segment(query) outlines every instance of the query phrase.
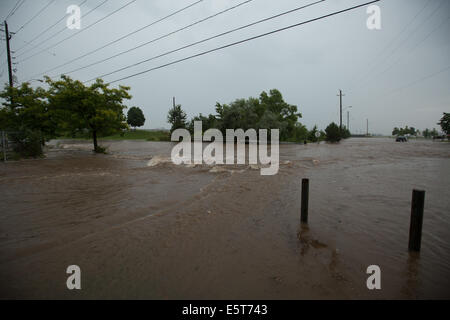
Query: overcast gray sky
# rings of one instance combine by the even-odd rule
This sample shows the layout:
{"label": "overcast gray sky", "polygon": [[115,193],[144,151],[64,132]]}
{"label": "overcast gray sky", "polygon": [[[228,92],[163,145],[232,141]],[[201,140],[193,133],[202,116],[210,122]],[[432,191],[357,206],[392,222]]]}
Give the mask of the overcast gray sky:
{"label": "overcast gray sky", "polygon": [[[365,7],[278,33],[115,83],[131,86],[132,99],[126,105],[142,107],[147,119],[146,128],[167,128],[166,117],[174,95],[189,115],[214,113],[215,102],[228,103],[238,98],[257,97],[264,90],[279,89],[288,103],[297,105],[303,116],[302,122],[309,128],[316,124],[323,130],[331,121],[339,122],[339,88],[345,93],[344,106],[350,106],[350,126],[353,133],[365,132],[367,118],[372,133],[390,134],[393,127],[409,125],[421,129],[435,127],[443,112],[450,112],[450,0],[385,0],[377,3],[381,9],[382,30],[368,30],[366,23],[368,16]],[[49,0],[26,0],[8,19],[9,31],[18,31],[11,41],[12,50],[16,50],[17,76],[19,81],[24,81],[91,51],[197,1],[139,0],[91,27],[90,25],[126,4],[129,0],[110,0],[85,17],[82,16],[106,0],[88,0],[82,7],[81,33],[31,58],[34,54],[79,31],[65,28],[66,20],[60,22],[31,44],[26,44],[64,16],[69,5],[80,4],[82,0],[55,0],[40,14],[21,29],[20,28],[48,4]],[[311,0],[253,0],[235,9],[134,51],[85,69],[69,74],[73,78],[84,81],[168,51],[217,34],[315,1]],[[363,3],[368,1],[346,0],[330,0],[273,20],[192,47],[103,78],[108,82],[216,47]],[[48,73],[53,77],[113,55],[170,32],[244,1],[240,0],[206,0],[186,10],[91,55]],[[4,40],[0,46],[0,80],[4,83],[8,78]],[[2,21],[10,12],[18,0],[1,0],[0,7]],[[46,40],[61,29],[65,29],[52,39]],[[348,119],[345,110],[344,125]]]}

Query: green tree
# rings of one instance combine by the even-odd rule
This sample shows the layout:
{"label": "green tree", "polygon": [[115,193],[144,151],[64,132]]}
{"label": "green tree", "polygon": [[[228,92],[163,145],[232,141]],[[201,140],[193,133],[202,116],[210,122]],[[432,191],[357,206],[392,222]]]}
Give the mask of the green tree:
{"label": "green tree", "polygon": [[262,92],[259,99],[261,104],[260,109],[265,111],[265,112],[269,111],[276,115],[277,115],[279,122],[283,123],[280,134],[280,140],[286,140],[290,138],[295,128],[296,124],[302,116],[302,114],[298,112],[297,106],[288,104],[284,100],[282,95],[280,91],[276,89],[271,89],[268,95],[266,92]]}
{"label": "green tree", "polygon": [[171,132],[172,132],[178,129],[186,129],[187,125],[187,117],[186,113],[182,110],[181,105],[177,105],[170,109],[168,115],[167,120],[171,125]]}
{"label": "green tree", "polygon": [[131,107],[128,112],[127,117],[127,123],[132,127],[136,129],[136,127],[140,127],[144,126],[146,120],[143,112],[140,108],[136,107]]}
{"label": "green tree", "polygon": [[53,111],[48,104],[47,93],[44,89],[40,88],[33,89],[28,83],[23,83],[21,86],[12,88],[8,86],[0,93],[0,97],[4,99],[0,112],[0,129],[10,131],[9,137],[14,143],[14,152],[20,156],[27,157],[37,157],[42,155],[42,147],[47,141],[56,136],[57,124],[54,120]]}
{"label": "green tree", "polygon": [[424,138],[430,138],[431,136],[431,132],[427,127],[424,131],[423,129],[422,135],[423,133]]}
{"label": "green tree", "polygon": [[35,131],[25,127],[21,127],[18,131],[12,132],[8,134],[9,139],[13,142],[13,150],[18,157],[23,157],[27,158],[31,157],[35,158],[39,157],[43,155],[43,148],[42,150],[43,143],[42,136],[39,131]]}
{"label": "green tree", "polygon": [[393,136],[400,135],[407,135],[416,136],[419,132],[419,130],[417,130],[413,127],[409,127],[407,126],[404,128],[399,128],[395,127],[392,133]]}
{"label": "green tree", "polygon": [[326,132],[322,130],[321,129],[320,134],[321,134],[319,140],[321,141],[326,140]]}
{"label": "green tree", "polygon": [[[286,138],[281,138],[281,133],[286,127],[287,126],[285,122],[281,121],[280,120],[278,116],[274,113],[270,111],[265,111],[264,113],[257,123],[256,122],[255,128],[256,130],[263,129],[276,129],[280,130],[280,139],[285,141],[289,139]],[[268,136],[270,136],[272,132],[268,131]],[[247,126],[250,127],[252,126]]]}
{"label": "green tree", "polygon": [[308,136],[308,140],[312,142],[317,142],[319,138],[317,136],[318,129],[316,124],[310,132],[309,130]]}
{"label": "green tree", "polygon": [[94,148],[94,152],[103,152],[102,148],[98,146],[98,137],[101,135],[108,135],[120,132],[128,128],[123,110],[127,107],[123,104],[123,100],[132,98],[128,92],[131,88],[122,86],[117,89],[112,89],[100,79],[90,86],[85,86],[82,82],[74,80],[66,76],[62,76],[60,80],[54,81],[46,76],[46,81],[49,86],[48,93],[48,100],[51,107],[55,110],[59,125],[63,131],[73,133],[81,131],[88,131],[93,140]]}
{"label": "green tree", "polygon": [[344,126],[341,130],[341,138],[346,139],[350,138],[351,136],[351,134],[349,130],[345,127]]}
{"label": "green tree", "polygon": [[443,116],[438,124],[441,126],[442,131],[448,135],[450,134],[450,113],[443,113]]}
{"label": "green tree", "polygon": [[394,136],[399,135],[400,135],[400,129],[396,127],[393,129],[392,135]]}
{"label": "green tree", "polygon": [[408,126],[404,126],[406,127],[403,129],[403,134],[409,134],[410,132],[410,128]]}
{"label": "green tree", "polygon": [[40,88],[33,89],[28,83],[24,83],[19,87],[13,87],[5,86],[4,91],[0,93],[0,97],[5,100],[1,109],[0,118],[0,126],[4,129],[14,131],[20,131],[20,128],[39,133],[41,135],[43,144],[50,139],[55,137],[55,133],[57,129],[57,124],[53,118],[53,111],[48,104],[47,93],[44,89]]}
{"label": "green tree", "polygon": [[217,103],[216,106],[215,124],[224,134],[226,129],[239,129],[247,130],[251,128],[256,129],[280,129],[280,139],[286,141],[297,141],[304,140],[307,135],[307,129],[297,121],[302,116],[298,111],[297,106],[291,105],[285,102],[279,90],[273,89],[268,93],[262,92],[259,98],[238,99],[229,104],[223,104]]}
{"label": "green tree", "polygon": [[326,136],[326,140],[329,142],[339,142],[341,139],[341,131],[339,127],[336,123],[332,122],[325,130]]}
{"label": "green tree", "polygon": [[[228,105],[216,105],[216,110],[218,109],[220,113],[218,116],[219,122],[219,128],[224,134],[226,129],[240,129],[247,130],[251,128],[256,129],[262,124],[259,123],[264,116],[264,114],[258,115],[258,105],[259,103],[257,99],[251,98],[247,100],[245,99],[238,99]],[[271,122],[273,120],[269,115]]]}
{"label": "green tree", "polygon": [[302,142],[308,140],[308,136],[309,134],[308,129],[304,125],[299,122],[297,122],[294,127],[291,140],[289,138],[288,141],[297,142]]}
{"label": "green tree", "polygon": [[430,134],[432,136],[430,137],[435,137],[439,136],[439,135],[438,131],[434,128],[433,128]]}
{"label": "green tree", "polygon": [[[302,141],[307,139],[308,133],[306,128],[298,120],[302,116],[298,111],[297,106],[291,105],[285,102],[281,94],[278,90],[274,89],[268,93],[262,92],[259,98],[238,99],[228,104],[224,104],[216,103],[215,109],[217,114],[207,116],[200,115],[192,119],[189,125],[189,129],[193,132],[194,121],[202,121],[204,131],[213,128],[219,129],[224,135],[227,129],[241,129],[245,130],[252,129],[280,129],[280,139],[284,141]],[[180,125],[173,125],[180,117],[181,110],[176,110],[172,109],[168,120],[173,126],[173,130],[180,126],[184,128],[183,121],[178,121]]]}
{"label": "green tree", "polygon": [[202,122],[202,127],[203,133],[208,130],[210,129],[214,129],[218,127],[218,121],[215,116],[211,115],[207,116],[209,117],[203,116],[200,112],[199,116],[194,117],[189,124],[189,130],[193,135],[194,133],[194,122],[198,121]]}

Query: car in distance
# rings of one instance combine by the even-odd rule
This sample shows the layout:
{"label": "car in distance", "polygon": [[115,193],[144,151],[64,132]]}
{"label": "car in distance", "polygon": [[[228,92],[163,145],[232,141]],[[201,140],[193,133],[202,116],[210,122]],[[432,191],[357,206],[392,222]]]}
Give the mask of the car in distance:
{"label": "car in distance", "polygon": [[404,136],[399,136],[396,138],[396,142],[407,142],[407,138]]}

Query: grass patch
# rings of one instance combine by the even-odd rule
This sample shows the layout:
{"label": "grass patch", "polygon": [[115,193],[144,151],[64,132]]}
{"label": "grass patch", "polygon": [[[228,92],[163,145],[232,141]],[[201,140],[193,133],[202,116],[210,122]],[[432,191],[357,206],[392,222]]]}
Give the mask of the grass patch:
{"label": "grass patch", "polygon": [[[170,141],[170,131],[158,131],[136,130],[136,131],[132,130],[126,132],[113,135],[109,136],[101,137],[98,138],[99,141],[106,140],[114,140],[118,141],[129,140],[134,140],[157,141]],[[90,140],[93,139],[85,135],[78,135],[75,137],[62,137],[59,139],[77,139]]]}
{"label": "grass patch", "polygon": [[118,134],[106,137],[101,137],[100,140],[136,140],[157,141],[170,141],[170,133],[167,131],[157,131],[135,130],[137,131],[131,130],[133,131],[128,131],[122,134]]}

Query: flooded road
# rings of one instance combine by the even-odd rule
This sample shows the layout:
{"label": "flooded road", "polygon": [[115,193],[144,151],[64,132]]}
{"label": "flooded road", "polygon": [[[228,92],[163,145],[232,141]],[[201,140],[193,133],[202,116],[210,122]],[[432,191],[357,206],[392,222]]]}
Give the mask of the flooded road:
{"label": "flooded road", "polygon": [[[395,142],[389,139],[351,139],[338,145],[280,145],[280,172],[274,176],[261,176],[259,168],[248,166],[176,166],[169,162],[172,144],[134,141],[104,142],[110,155],[92,155],[88,142],[72,141],[53,141],[45,159],[0,164],[0,298],[130,299],[371,299],[450,298],[450,144],[427,141]],[[421,255],[407,254],[411,196],[413,188],[426,190],[422,245]],[[309,225],[299,226],[301,178],[310,178]],[[79,265],[82,271],[82,291],[69,291],[66,286],[68,265]],[[369,291],[366,286],[366,268],[371,265],[380,265],[382,290]]]}

